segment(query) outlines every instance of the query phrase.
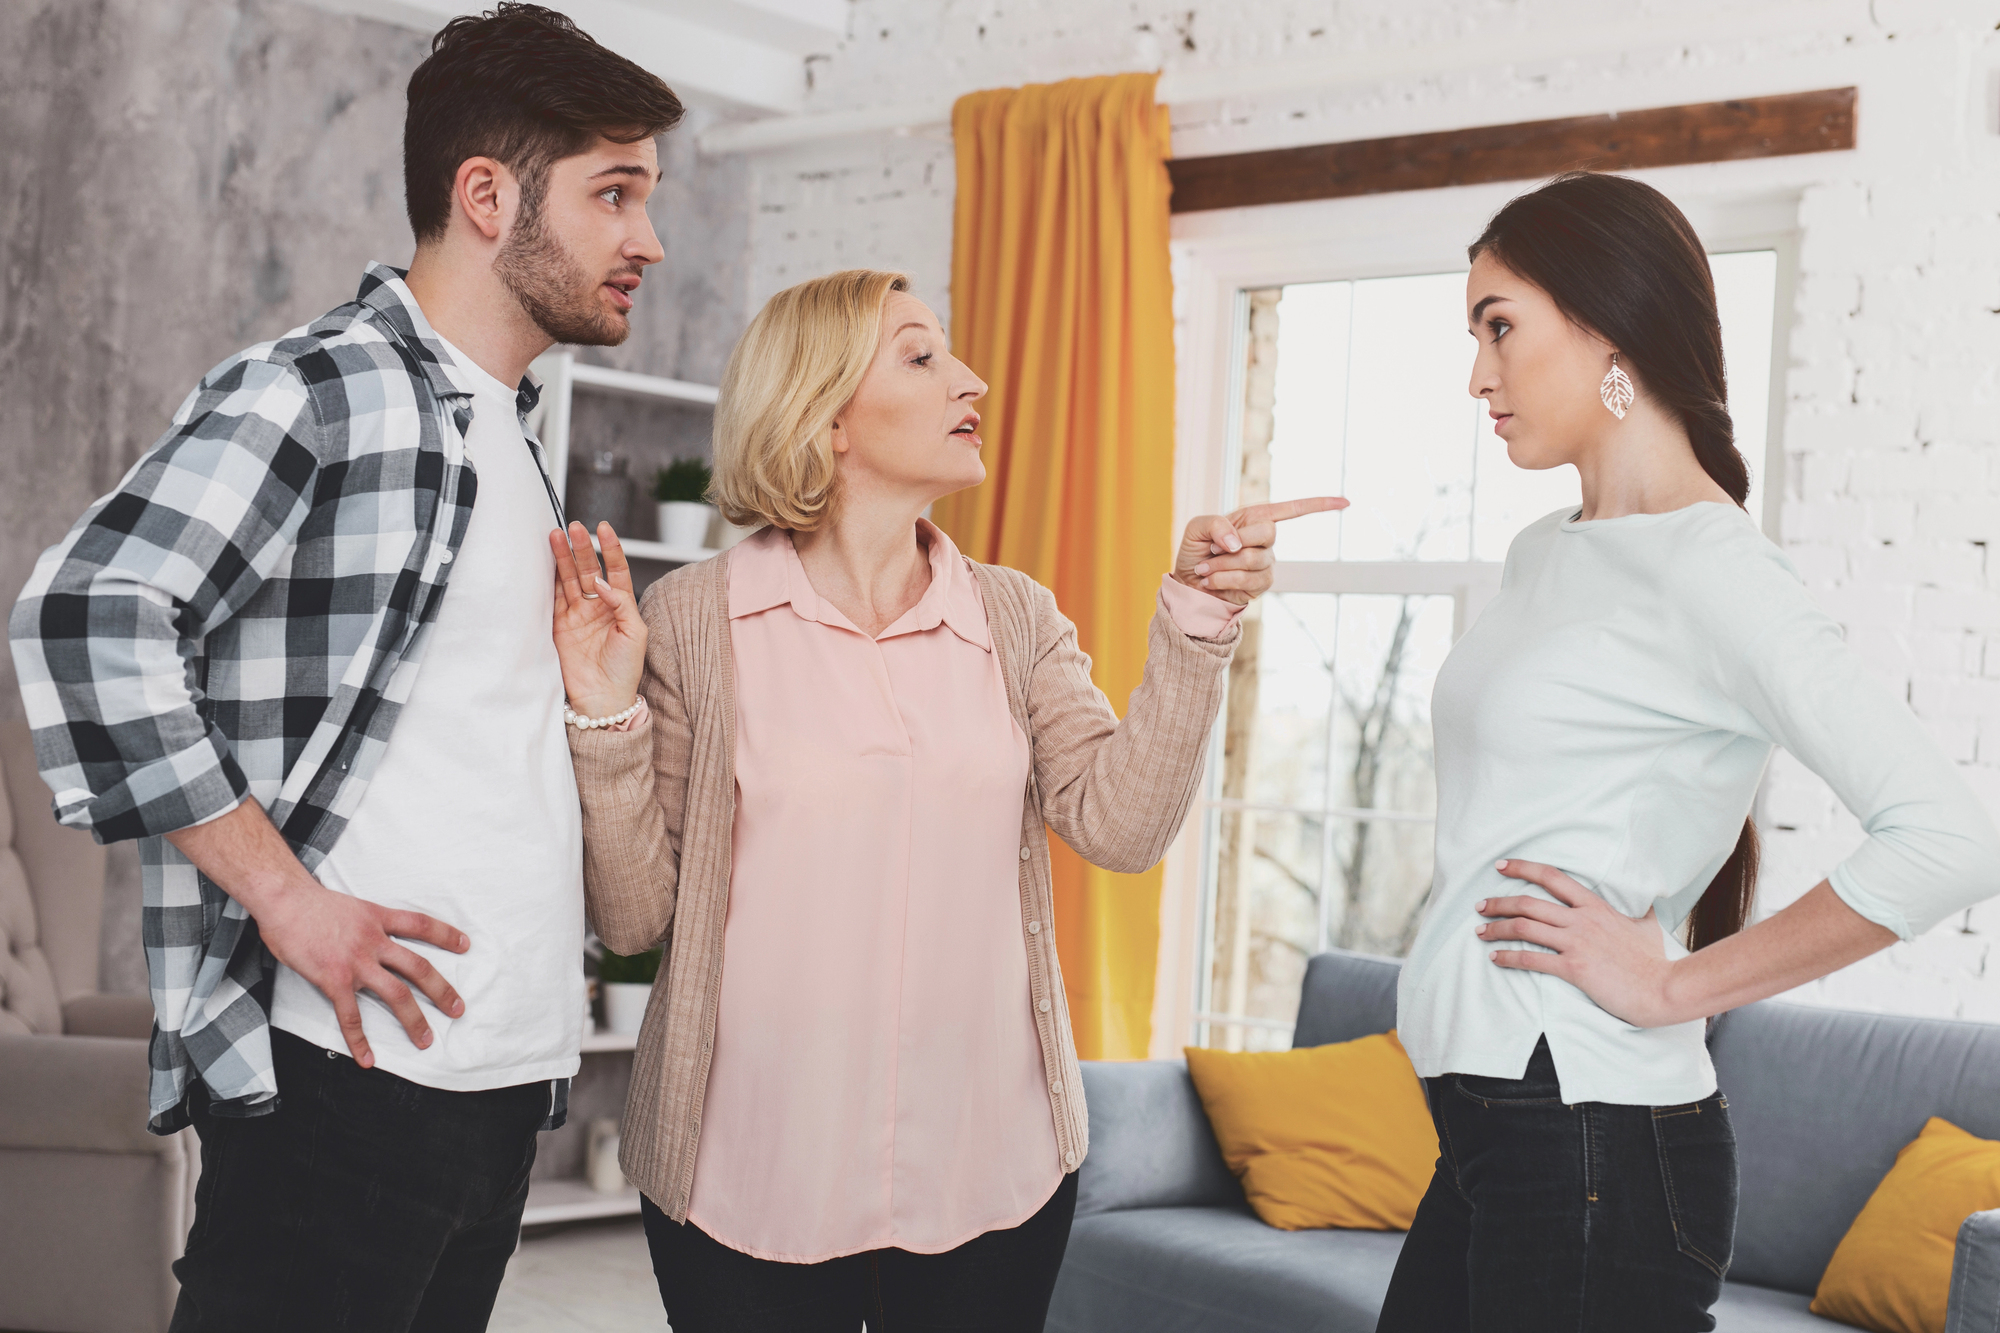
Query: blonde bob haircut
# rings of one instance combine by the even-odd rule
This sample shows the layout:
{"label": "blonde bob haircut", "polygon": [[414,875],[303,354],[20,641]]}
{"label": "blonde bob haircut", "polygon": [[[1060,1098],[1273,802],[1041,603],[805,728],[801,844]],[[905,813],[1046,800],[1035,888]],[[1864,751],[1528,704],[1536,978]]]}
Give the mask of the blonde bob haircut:
{"label": "blonde bob haircut", "polygon": [[715,414],[712,498],[728,522],[741,526],[767,524],[788,530],[811,531],[832,520],[837,502],[836,455],[832,446],[832,422],[854,396],[878,347],[883,308],[890,293],[910,291],[908,276],[895,272],[858,269],[833,273],[793,286],[773,296],[756,316],[733,351],[723,376]]}

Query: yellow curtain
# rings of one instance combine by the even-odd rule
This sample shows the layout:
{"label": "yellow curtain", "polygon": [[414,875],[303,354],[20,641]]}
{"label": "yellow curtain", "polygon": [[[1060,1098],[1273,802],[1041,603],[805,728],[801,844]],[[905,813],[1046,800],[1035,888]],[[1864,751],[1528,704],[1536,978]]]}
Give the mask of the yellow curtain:
{"label": "yellow curtain", "polygon": [[[989,476],[984,485],[938,503],[935,518],[968,555],[1023,570],[1053,590],[1093,660],[1095,681],[1121,713],[1140,680],[1157,585],[1172,551],[1174,358],[1169,244],[1168,120],[1154,96],[1156,74],[1132,74],[979,92],[959,99],[954,110],[957,188],[951,303],[955,352],[994,387],[981,406]],[[1054,838],[1057,945],[1080,1053],[1085,1058],[1142,1058],[1147,1054],[1158,948],[1160,869],[1129,877],[1092,868]]]}

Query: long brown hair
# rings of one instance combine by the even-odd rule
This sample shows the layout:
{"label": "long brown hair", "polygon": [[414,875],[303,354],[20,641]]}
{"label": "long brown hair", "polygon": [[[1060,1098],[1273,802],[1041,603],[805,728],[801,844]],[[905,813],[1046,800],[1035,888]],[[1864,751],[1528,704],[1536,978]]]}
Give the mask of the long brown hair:
{"label": "long brown hair", "polygon": [[[1607,341],[1646,393],[1681,421],[1702,469],[1741,507],[1747,499],[1750,478],[1746,462],[1736,446],[1727,400],[1721,330],[1710,266],[1700,241],[1681,211],[1656,189],[1625,177],[1576,171],[1514,199],[1497,213],[1467,253],[1475,261],[1484,253],[1545,292],[1570,320]],[[1752,912],[1760,850],[1754,819],[1747,819],[1735,847],[1689,917],[1689,946],[1697,949],[1742,930]]]}

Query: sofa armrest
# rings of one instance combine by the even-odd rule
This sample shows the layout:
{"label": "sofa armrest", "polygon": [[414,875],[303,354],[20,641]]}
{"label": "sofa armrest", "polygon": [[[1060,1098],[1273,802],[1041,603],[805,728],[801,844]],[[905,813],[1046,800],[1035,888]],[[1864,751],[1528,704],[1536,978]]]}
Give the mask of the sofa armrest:
{"label": "sofa armrest", "polygon": [[146,1130],[149,1080],[148,1043],[142,1040],[101,1037],[0,1035],[0,1148],[150,1154],[180,1153],[176,1140],[152,1135]]}
{"label": "sofa armrest", "polygon": [[87,994],[72,998],[63,1005],[63,1034],[70,1036],[118,1037],[149,1040],[154,1022],[154,1009],[150,997],[106,994]]}
{"label": "sofa armrest", "polygon": [[1962,1224],[1957,1237],[1945,1333],[1987,1333],[2000,1328],[2000,1209],[1973,1214]]}
{"label": "sofa armrest", "polygon": [[1184,1061],[1083,1062],[1082,1069],[1089,1113],[1090,1149],[1079,1171],[1077,1216],[1122,1209],[1181,1206],[1246,1206],[1241,1188],[1224,1162]]}

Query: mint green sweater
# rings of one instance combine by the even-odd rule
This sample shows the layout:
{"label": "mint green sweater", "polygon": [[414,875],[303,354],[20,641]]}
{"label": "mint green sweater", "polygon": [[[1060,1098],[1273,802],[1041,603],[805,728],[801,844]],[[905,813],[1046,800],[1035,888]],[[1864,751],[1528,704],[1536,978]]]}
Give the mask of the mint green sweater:
{"label": "mint green sweater", "polygon": [[[1738,507],[1704,502],[1678,511],[1582,522],[1558,511],[1527,527],[1509,549],[1500,592],[1448,656],[1432,701],[1439,797],[1433,897],[1400,984],[1399,1033],[1419,1073],[1521,1077],[1539,1037],[1547,1035],[1565,1100],[1665,1106],[1702,1099],[1717,1088],[1701,1022],[1644,1030],[1611,1016],[1565,980],[1492,964],[1473,904],[1492,895],[1542,892],[1495,871],[1497,859],[1520,858],[1558,866],[1633,917],[1656,907],[1671,956],[1686,955],[1675,934],[1732,849],[1774,747],[1782,746],[1828,783],[1869,835],[1827,878],[1854,911],[1907,939],[2000,890],[2000,839],[1986,810],[1907,708],[1849,650],[1837,625],[1811,602],[1789,562]],[[1806,885],[1770,885],[1789,896]]]}

